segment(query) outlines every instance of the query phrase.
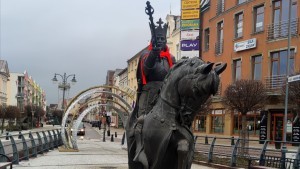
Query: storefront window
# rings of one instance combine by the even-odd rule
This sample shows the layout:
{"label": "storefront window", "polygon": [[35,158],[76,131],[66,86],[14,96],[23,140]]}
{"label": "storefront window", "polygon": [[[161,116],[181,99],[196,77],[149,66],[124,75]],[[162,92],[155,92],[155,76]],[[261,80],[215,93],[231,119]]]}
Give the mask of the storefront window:
{"label": "storefront window", "polygon": [[[250,112],[246,115],[246,119],[247,123],[246,125],[249,132],[249,135],[254,136],[259,136],[260,122],[260,116],[259,112]],[[242,129],[242,117],[241,113],[235,113],[234,118],[234,122],[233,133],[237,135],[239,134]]]}
{"label": "storefront window", "polygon": [[195,124],[194,128],[197,133],[197,131],[200,132],[206,132],[206,115],[202,115],[200,116],[196,116],[195,120]]}
{"label": "storefront window", "polygon": [[223,133],[224,131],[224,110],[213,110],[212,113],[212,119],[211,123],[212,123],[211,125],[212,129],[212,131],[211,129],[212,133]]}

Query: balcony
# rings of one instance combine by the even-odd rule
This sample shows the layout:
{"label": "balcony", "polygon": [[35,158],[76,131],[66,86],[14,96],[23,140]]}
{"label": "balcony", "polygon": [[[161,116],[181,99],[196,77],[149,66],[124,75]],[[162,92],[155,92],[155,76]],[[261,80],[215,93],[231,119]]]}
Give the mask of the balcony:
{"label": "balcony", "polygon": [[283,75],[276,75],[270,76],[265,78],[265,83],[267,91],[268,94],[271,95],[281,95],[282,93],[283,87],[285,86],[286,80],[286,76],[285,74]]}
{"label": "balcony", "polygon": [[223,11],[224,12],[225,7],[224,4],[224,0],[218,0],[216,8],[216,15],[220,15]]}
{"label": "balcony", "polygon": [[215,44],[215,54],[218,55],[222,53],[223,53],[223,42],[225,41],[222,40],[216,43]]}
{"label": "balcony", "polygon": [[[268,27],[267,36],[268,41],[270,41],[278,39],[288,38],[288,20],[284,21],[282,21],[278,23],[271,24],[266,27]],[[295,18],[291,20],[291,36],[297,36],[299,31],[298,32],[299,22],[299,18]]]}
{"label": "balcony", "polygon": [[17,100],[19,97],[19,99],[23,99],[24,97],[24,93],[22,92],[18,92],[16,95]]}

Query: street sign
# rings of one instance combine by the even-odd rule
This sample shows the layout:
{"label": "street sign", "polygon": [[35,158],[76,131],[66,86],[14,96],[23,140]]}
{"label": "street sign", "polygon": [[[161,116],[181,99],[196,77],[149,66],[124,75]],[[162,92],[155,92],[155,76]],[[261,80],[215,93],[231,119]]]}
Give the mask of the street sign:
{"label": "street sign", "polygon": [[288,78],[288,82],[292,82],[300,80],[300,75],[294,75],[296,76],[292,76]]}
{"label": "street sign", "polygon": [[198,0],[182,0],[182,9],[192,9],[199,8],[200,4],[200,1]]}

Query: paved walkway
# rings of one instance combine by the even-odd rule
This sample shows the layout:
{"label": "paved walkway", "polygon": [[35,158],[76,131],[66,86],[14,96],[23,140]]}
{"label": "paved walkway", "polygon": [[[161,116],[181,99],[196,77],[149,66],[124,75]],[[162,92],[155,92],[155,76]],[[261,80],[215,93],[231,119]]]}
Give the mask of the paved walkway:
{"label": "paved walkway", "polygon": [[[28,161],[21,161],[19,165],[14,165],[13,168],[20,169],[68,169],[128,169],[127,158],[127,152],[121,144],[121,135],[123,134],[122,130],[118,129],[111,129],[111,134],[117,132],[118,136],[114,143],[110,141],[110,137],[106,137],[106,142],[103,142],[102,139],[96,139],[82,138],[77,141],[78,142],[79,152],[60,152],[56,149],[47,153],[40,155],[36,158],[32,158]],[[192,169],[208,169],[211,167],[201,166],[196,164],[192,164]],[[93,128],[97,131],[97,130],[101,133],[97,128]]]}

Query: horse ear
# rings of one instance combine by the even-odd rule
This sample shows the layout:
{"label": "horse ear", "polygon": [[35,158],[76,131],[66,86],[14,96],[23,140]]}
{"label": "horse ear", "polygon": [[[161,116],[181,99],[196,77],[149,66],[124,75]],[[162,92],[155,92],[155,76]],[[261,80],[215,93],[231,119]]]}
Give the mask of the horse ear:
{"label": "horse ear", "polygon": [[211,71],[214,64],[215,63],[208,63],[204,65],[201,67],[201,73],[203,74],[207,74]]}
{"label": "horse ear", "polygon": [[225,63],[220,65],[219,65],[214,69],[215,71],[218,75],[222,73],[226,68],[227,67],[227,63]]}

